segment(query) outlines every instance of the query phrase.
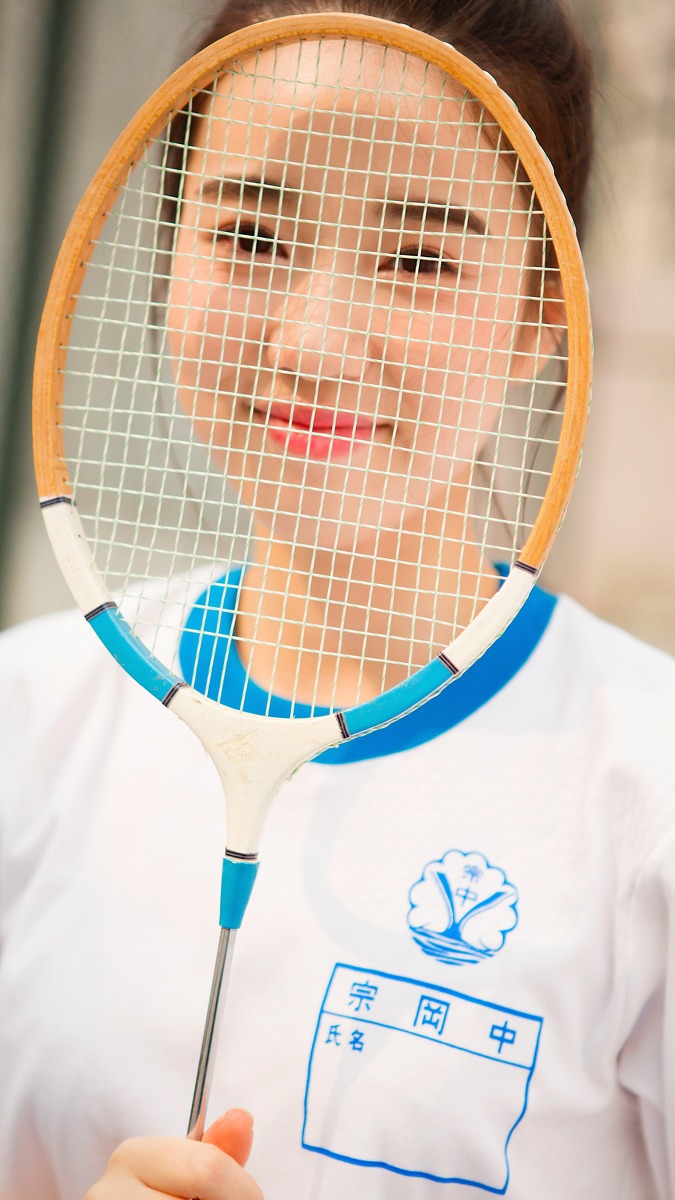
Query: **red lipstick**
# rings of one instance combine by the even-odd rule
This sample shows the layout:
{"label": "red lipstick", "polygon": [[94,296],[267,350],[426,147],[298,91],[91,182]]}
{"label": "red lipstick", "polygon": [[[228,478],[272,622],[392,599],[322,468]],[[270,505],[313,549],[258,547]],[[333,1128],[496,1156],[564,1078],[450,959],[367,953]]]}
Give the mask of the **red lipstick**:
{"label": "red lipstick", "polygon": [[319,409],[304,405],[273,402],[267,413],[267,430],[272,441],[293,456],[313,458],[322,461],[347,458],[358,444],[364,444],[371,441],[376,424],[373,418],[340,410]]}

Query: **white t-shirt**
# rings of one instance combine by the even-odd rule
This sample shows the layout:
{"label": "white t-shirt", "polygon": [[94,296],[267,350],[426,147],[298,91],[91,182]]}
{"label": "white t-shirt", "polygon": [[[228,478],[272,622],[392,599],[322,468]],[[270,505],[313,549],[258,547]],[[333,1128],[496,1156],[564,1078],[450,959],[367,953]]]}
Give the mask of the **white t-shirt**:
{"label": "white t-shirt", "polygon": [[[253,1111],[257,1129],[249,1167],[269,1200],[470,1200],[496,1193],[520,1200],[674,1200],[675,1171],[675,665],[561,598],[528,646],[524,619],[496,694],[466,691],[453,719],[453,683],[429,714],[426,742],[400,722],[377,744],[363,739],[355,761],[321,761],[306,765],[278,795],[264,836],[259,876],[238,941],[217,1061],[210,1116],[237,1104]],[[224,808],[216,772],[191,732],[122,673],[76,613],[68,613],[19,628],[0,639],[1,734],[0,1193],[4,1200],[80,1200],[120,1139],[139,1134],[181,1134],[185,1131],[216,945],[220,854],[225,843]]]}

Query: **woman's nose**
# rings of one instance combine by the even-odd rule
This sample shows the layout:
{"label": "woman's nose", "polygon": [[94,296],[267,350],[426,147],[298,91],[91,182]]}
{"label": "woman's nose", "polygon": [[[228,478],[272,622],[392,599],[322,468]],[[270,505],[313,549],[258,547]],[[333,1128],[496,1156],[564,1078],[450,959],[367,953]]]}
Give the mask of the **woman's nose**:
{"label": "woman's nose", "polygon": [[269,321],[266,340],[272,365],[285,373],[317,379],[347,380],[362,380],[369,358],[371,307],[358,299],[359,281],[351,275],[339,274],[333,266],[305,271],[285,299],[281,311]]}

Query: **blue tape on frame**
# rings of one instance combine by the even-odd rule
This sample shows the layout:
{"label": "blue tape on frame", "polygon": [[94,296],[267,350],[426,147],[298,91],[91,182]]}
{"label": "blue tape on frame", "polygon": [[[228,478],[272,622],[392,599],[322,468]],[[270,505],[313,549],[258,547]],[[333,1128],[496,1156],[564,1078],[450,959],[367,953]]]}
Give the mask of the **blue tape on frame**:
{"label": "blue tape on frame", "polygon": [[165,668],[141,643],[117,608],[113,607],[105,607],[86,618],[101,641],[126,672],[157,699],[163,701],[169,692],[183,681]]}
{"label": "blue tape on frame", "polygon": [[376,699],[342,712],[350,736],[362,733],[393,720],[401,714],[420,704],[446,685],[453,676],[452,670],[442,659],[437,658],[425,667],[418,670],[407,680]]}
{"label": "blue tape on frame", "polygon": [[238,929],[241,925],[246,908],[253,888],[259,865],[257,861],[237,860],[224,858],[222,871],[220,909],[220,926],[225,929]]}

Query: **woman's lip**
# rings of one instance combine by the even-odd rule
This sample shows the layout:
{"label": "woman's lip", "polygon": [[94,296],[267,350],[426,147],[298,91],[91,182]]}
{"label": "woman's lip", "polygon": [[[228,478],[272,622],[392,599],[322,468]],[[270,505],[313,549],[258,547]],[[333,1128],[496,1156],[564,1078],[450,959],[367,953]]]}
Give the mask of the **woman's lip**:
{"label": "woman's lip", "polygon": [[263,415],[267,416],[270,424],[284,425],[309,432],[336,434],[343,436],[349,436],[358,431],[372,432],[377,423],[374,417],[339,410],[335,411],[323,410],[297,404],[287,405],[273,403]]}
{"label": "woman's lip", "polygon": [[376,430],[387,423],[352,413],[338,412],[332,413],[319,411],[305,406],[274,404],[265,410],[254,406],[254,414],[264,421],[271,441],[295,457],[313,458],[322,461],[333,459],[344,459],[350,456],[357,446],[370,443]]}

